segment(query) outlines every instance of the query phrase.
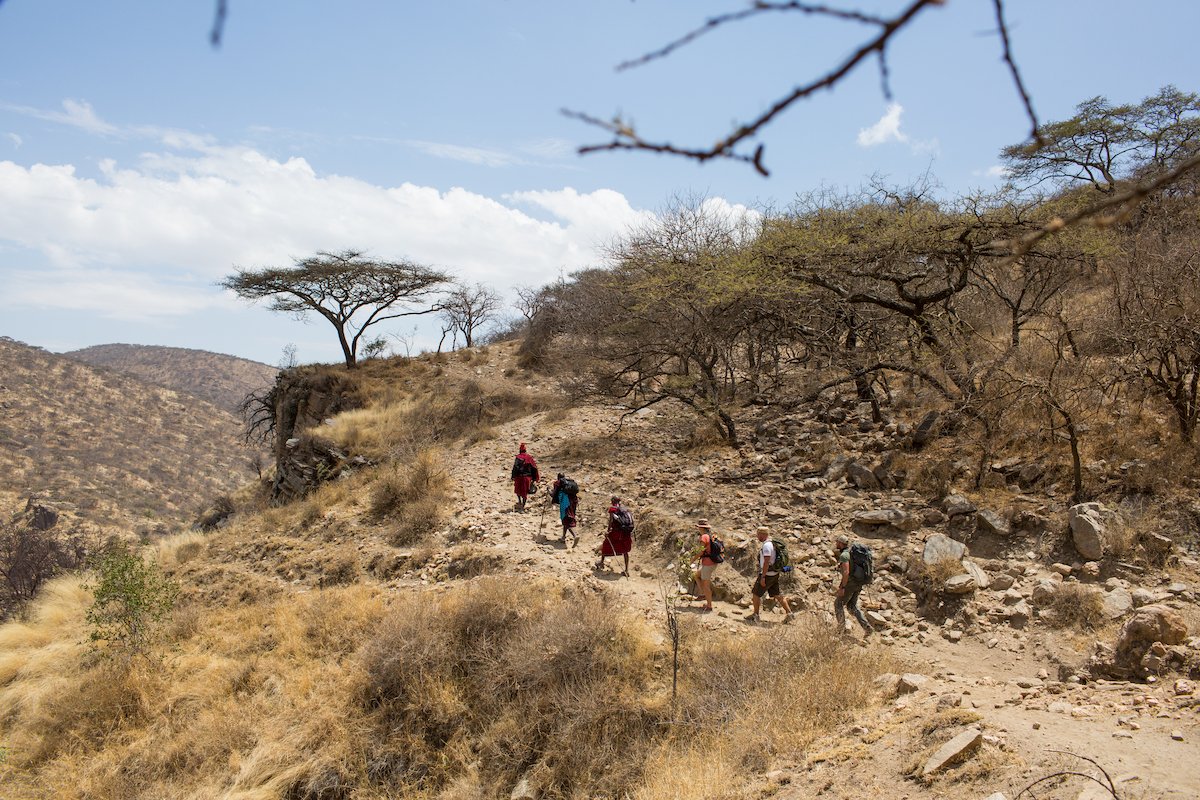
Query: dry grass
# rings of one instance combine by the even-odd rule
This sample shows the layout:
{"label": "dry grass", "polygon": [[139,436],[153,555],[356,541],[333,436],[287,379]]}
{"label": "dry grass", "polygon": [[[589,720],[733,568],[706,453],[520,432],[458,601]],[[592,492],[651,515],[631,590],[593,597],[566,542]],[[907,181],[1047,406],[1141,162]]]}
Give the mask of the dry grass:
{"label": "dry grass", "polygon": [[545,797],[717,798],[728,795],[750,772],[800,752],[817,736],[849,723],[855,710],[869,706],[873,675],[891,668],[879,651],[848,647],[827,631],[802,627],[737,641],[711,633],[685,641],[679,701],[671,706],[669,661],[651,625],[604,600],[549,583],[513,587],[512,582],[483,578],[443,592],[394,596],[389,607],[377,591],[360,585],[284,594],[253,604],[218,603],[198,608],[203,622],[175,641],[169,658],[120,665],[92,663],[81,643],[87,596],[76,581],[55,581],[32,610],[29,623],[0,627],[0,714],[5,721],[7,758],[0,766],[7,800],[52,796],[327,800],[341,798],[506,796],[523,776]]}
{"label": "dry grass", "polygon": [[1105,624],[1103,593],[1097,588],[1077,583],[1062,583],[1053,594],[1046,607],[1048,622],[1056,627],[1086,630],[1090,631],[1095,630]]}
{"label": "dry grass", "polygon": [[445,506],[450,490],[448,473],[443,465],[445,456],[437,451],[425,450],[420,453],[411,464],[394,466],[390,472],[378,477],[371,489],[369,508],[373,517],[395,520],[389,538],[394,546],[407,546],[417,543],[442,526],[445,514]]}

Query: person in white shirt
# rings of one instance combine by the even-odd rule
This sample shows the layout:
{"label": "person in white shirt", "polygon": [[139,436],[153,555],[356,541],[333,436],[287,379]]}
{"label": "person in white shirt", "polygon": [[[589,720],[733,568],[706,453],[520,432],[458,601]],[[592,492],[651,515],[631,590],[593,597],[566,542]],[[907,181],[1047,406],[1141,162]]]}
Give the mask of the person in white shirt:
{"label": "person in white shirt", "polygon": [[757,624],[760,620],[760,610],[762,598],[764,594],[777,599],[785,612],[784,624],[790,623],[794,618],[787,597],[781,592],[779,584],[779,573],[774,567],[776,556],[774,545],[769,539],[770,529],[766,526],[759,526],[756,535],[760,545],[757,575],[751,590],[753,611],[747,618],[750,623]]}

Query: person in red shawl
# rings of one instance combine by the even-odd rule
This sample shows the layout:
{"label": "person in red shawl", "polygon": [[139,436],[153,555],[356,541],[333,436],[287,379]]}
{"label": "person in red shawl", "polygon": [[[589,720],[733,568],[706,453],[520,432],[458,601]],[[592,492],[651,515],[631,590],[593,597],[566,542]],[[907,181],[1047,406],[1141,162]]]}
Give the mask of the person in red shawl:
{"label": "person in red shawl", "polygon": [[604,536],[604,541],[600,550],[600,558],[596,565],[596,569],[603,569],[605,557],[621,555],[624,559],[624,569],[621,575],[629,577],[629,554],[632,547],[633,520],[630,512],[622,506],[620,498],[612,495],[610,506],[608,510],[608,529]]}
{"label": "person in red shawl", "polygon": [[514,491],[518,498],[514,510],[519,511],[525,510],[527,500],[532,484],[536,483],[540,477],[536,460],[527,453],[526,443],[522,442],[519,446],[519,452],[515,458],[511,474],[514,486]]}

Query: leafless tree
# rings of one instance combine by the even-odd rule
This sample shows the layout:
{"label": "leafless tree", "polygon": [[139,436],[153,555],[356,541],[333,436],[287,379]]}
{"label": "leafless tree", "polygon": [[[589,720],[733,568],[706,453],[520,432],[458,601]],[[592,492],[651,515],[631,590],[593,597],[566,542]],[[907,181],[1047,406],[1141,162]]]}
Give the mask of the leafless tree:
{"label": "leafless tree", "polygon": [[469,348],[474,346],[478,332],[482,326],[493,320],[501,305],[499,295],[489,287],[477,283],[472,285],[459,285],[450,290],[439,304],[440,313],[444,322],[443,341],[446,334],[451,334],[456,342],[459,334],[463,336],[465,346]]}

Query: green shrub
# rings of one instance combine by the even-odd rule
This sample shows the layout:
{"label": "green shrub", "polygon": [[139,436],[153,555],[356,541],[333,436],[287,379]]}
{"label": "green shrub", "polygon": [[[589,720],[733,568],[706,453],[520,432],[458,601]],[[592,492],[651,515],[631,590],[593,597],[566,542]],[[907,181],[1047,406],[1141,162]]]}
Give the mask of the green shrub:
{"label": "green shrub", "polygon": [[156,564],[144,561],[139,554],[123,544],[114,544],[104,551],[95,565],[96,583],[88,586],[93,593],[93,603],[85,617],[91,629],[89,637],[93,642],[106,641],[110,650],[119,650],[131,655],[147,652],[162,623],[173,608],[179,589],[173,581],[162,573]]}

